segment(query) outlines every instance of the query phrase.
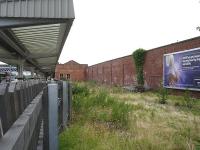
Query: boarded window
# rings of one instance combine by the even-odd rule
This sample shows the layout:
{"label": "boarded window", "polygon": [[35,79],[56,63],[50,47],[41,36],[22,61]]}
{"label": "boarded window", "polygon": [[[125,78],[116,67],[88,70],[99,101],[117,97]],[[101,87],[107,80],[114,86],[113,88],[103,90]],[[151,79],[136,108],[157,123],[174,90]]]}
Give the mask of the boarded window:
{"label": "boarded window", "polygon": [[70,80],[70,74],[67,74],[67,80]]}
{"label": "boarded window", "polygon": [[60,79],[62,79],[63,78],[63,74],[60,74]]}

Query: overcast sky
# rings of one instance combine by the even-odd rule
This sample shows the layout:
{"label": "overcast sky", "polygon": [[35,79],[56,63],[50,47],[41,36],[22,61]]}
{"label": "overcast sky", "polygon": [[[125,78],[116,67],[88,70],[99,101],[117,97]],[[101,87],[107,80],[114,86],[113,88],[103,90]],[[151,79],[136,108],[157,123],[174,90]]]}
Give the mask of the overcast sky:
{"label": "overcast sky", "polygon": [[200,4],[199,0],[74,0],[75,13],[76,17],[59,60],[60,63],[64,63],[70,60],[74,60],[80,63],[85,63],[91,65],[107,60],[131,54],[136,48],[143,48],[147,50],[153,48],[198,36],[200,36],[200,32],[196,30],[196,27],[200,25]]}

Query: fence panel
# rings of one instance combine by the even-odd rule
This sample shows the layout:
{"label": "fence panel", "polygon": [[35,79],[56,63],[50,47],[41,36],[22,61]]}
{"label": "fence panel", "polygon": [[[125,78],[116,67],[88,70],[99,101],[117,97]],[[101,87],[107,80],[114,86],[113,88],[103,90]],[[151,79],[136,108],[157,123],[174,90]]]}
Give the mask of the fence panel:
{"label": "fence panel", "polygon": [[1,84],[0,85],[0,116],[2,120],[2,124],[3,132],[4,133],[8,130],[11,125],[11,109],[9,100],[7,100],[8,96],[8,85],[7,83],[3,83]]}

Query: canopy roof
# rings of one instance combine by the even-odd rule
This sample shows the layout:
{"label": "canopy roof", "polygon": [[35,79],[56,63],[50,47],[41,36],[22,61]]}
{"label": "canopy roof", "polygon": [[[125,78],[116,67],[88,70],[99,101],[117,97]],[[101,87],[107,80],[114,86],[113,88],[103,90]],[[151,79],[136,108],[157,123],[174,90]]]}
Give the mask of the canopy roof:
{"label": "canopy roof", "polygon": [[18,65],[23,62],[25,67],[33,67],[41,72],[50,74],[54,72],[58,60],[64,44],[74,19],[74,15],[73,0],[0,0],[0,61],[13,65]]}

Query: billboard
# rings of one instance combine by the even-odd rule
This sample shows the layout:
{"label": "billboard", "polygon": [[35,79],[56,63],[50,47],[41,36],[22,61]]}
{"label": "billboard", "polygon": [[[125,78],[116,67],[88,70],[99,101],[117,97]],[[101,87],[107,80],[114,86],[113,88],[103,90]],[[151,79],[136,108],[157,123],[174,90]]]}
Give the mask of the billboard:
{"label": "billboard", "polygon": [[200,47],[198,48],[173,53],[165,54],[163,58],[163,81],[164,87],[168,88],[181,89],[187,89],[191,90],[200,91]]}

